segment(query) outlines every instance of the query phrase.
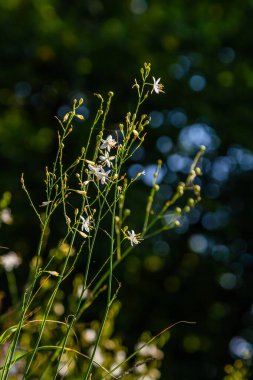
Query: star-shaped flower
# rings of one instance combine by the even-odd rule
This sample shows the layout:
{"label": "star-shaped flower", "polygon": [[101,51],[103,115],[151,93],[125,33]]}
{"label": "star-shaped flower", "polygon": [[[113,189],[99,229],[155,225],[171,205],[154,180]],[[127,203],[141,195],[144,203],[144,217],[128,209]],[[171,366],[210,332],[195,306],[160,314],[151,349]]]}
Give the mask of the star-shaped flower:
{"label": "star-shaped flower", "polygon": [[160,94],[158,93],[163,92],[164,94],[163,88],[164,88],[163,84],[159,83],[161,78],[158,78],[157,80],[153,77],[152,76],[153,80],[153,88],[151,92],[152,94],[154,90],[156,92],[154,93]]}
{"label": "star-shaped flower", "polygon": [[99,156],[99,159],[109,167],[111,166],[111,161],[115,159],[114,155],[113,157],[112,155],[110,158],[109,153],[110,152],[106,151],[105,150],[104,155]]}
{"label": "star-shaped flower", "polygon": [[82,222],[81,230],[83,231],[84,230],[89,233],[90,229],[90,224],[91,224],[89,215],[86,219],[82,216],[80,216],[80,218]]}
{"label": "star-shaped flower", "polygon": [[88,166],[90,170],[89,173],[95,175],[98,180],[101,180],[101,184],[105,184],[108,179],[108,176],[110,172],[110,170],[106,172],[105,171],[101,165],[93,166],[95,165],[88,164]]}
{"label": "star-shaped flower", "polygon": [[101,144],[100,149],[107,149],[109,153],[110,151],[110,149],[115,147],[117,143],[116,144],[115,138],[114,140],[110,134],[105,140],[103,139],[101,139],[102,142],[102,146]]}
{"label": "star-shaped flower", "polygon": [[131,245],[133,246],[135,244],[139,244],[142,239],[140,237],[141,234],[137,234],[133,231],[135,230],[130,230],[132,231],[127,231],[128,236],[126,236],[128,240],[130,240]]}

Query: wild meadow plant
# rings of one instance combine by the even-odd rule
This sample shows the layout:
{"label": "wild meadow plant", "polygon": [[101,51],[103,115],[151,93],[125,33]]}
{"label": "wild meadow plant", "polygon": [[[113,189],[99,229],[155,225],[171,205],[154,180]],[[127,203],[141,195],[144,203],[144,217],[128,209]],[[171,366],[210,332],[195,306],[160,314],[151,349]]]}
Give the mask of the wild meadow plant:
{"label": "wild meadow plant", "polygon": [[[89,127],[89,133],[87,141],[80,153],[70,164],[67,159],[66,147],[73,128],[73,123],[76,118],[84,122],[84,118],[78,111],[84,99],[74,100],[73,107],[61,120],[57,118],[59,126],[58,135],[58,149],[53,164],[45,169],[45,197],[40,205],[35,204],[27,187],[24,174],[21,178],[21,183],[40,225],[41,233],[36,256],[31,263],[31,272],[22,300],[15,310],[14,324],[8,326],[0,337],[1,350],[0,357],[1,362],[0,379],[52,379],[63,378],[89,380],[119,378],[155,380],[160,377],[159,365],[163,357],[162,347],[168,338],[168,331],[172,326],[167,327],[154,337],[144,331],[132,354],[128,355],[121,339],[114,334],[114,322],[120,309],[118,296],[121,285],[113,274],[116,268],[129,254],[133,255],[136,245],[141,246],[144,240],[179,226],[182,216],[190,211],[200,200],[200,186],[194,183],[195,178],[202,174],[198,164],[205,148],[201,147],[194,158],[188,175],[185,181],[179,183],[172,197],[158,208],[154,206],[159,189],[158,178],[163,162],[158,161],[151,188],[143,214],[143,223],[135,229],[132,225],[130,208],[126,207],[129,191],[145,172],[140,172],[133,178],[129,179],[125,173],[126,163],[144,142],[150,121],[148,116],[140,112],[141,106],[150,95],[164,92],[160,79],[150,80],[151,65],[145,63],[140,72],[140,80],[135,79],[133,87],[137,94],[137,103],[134,112],[128,112],[116,130],[112,131],[108,124],[108,115],[114,94],[109,92],[106,100],[99,94],[95,94],[100,103],[93,122]],[[1,256],[1,264],[9,274],[20,263],[20,257],[13,261],[13,252]],[[63,235],[57,248],[50,247],[49,235],[54,233],[54,229],[62,220],[64,224]],[[89,309],[98,302],[104,306],[103,315],[90,322],[86,318]],[[98,257],[105,257],[102,265],[94,272],[91,262]],[[66,303],[65,293],[67,287],[73,287],[71,301]],[[81,261],[83,270],[75,274],[76,266]],[[101,240],[105,249],[101,250]]]}

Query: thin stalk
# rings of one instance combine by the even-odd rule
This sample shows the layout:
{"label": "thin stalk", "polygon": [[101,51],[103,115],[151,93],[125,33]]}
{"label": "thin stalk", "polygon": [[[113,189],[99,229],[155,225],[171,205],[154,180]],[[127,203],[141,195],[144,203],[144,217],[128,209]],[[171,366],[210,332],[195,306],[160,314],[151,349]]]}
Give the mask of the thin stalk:
{"label": "thin stalk", "polygon": [[75,240],[76,235],[76,231],[74,231],[73,234],[68,252],[67,256],[65,260],[63,268],[57,282],[54,290],[50,298],[45,311],[41,325],[38,338],[37,339],[34,349],[29,362],[28,362],[24,376],[24,379],[26,379],[30,368],[40,343],[45,326],[49,314],[60,285],[63,280],[62,279],[66,270],[70,256],[71,251]]}
{"label": "thin stalk", "polygon": [[[99,343],[110,308],[112,301],[111,294],[112,296],[112,285],[113,263],[114,241],[115,225],[116,203],[116,201],[114,203],[112,218],[111,233],[110,255],[109,268],[108,282],[108,286],[107,303],[105,313],[103,319],[98,336],[95,343],[94,347],[88,367],[84,376],[84,380],[87,380],[90,374],[95,354]],[[117,187],[115,184],[114,200],[116,200],[117,195]]]}
{"label": "thin stalk", "polygon": [[[78,304],[74,315],[73,316],[66,333],[62,344],[62,348],[58,358],[57,366],[55,374],[54,379],[56,379],[60,363],[61,358],[64,351],[64,347],[66,346],[67,342],[71,329],[73,326],[75,322],[82,303],[82,297],[84,292],[87,287],[88,276],[90,267],[90,264],[95,244],[96,240],[96,238],[99,228],[100,225],[103,208],[109,191],[110,191],[110,186],[108,185],[106,193],[102,203],[100,204],[98,217],[97,220],[96,225],[92,239],[92,242],[90,247],[89,248],[88,256],[87,261],[85,273],[84,284],[83,289],[80,295]],[[83,207],[85,205],[82,205],[82,209]],[[100,202],[100,198],[99,196],[99,200]]]}
{"label": "thin stalk", "polygon": [[1,376],[1,380],[6,380],[10,369],[10,364],[14,355],[20,334],[22,328],[26,313],[29,307],[30,301],[32,297],[33,291],[37,281],[38,275],[38,259],[40,256],[43,245],[44,235],[46,230],[47,224],[48,223],[44,223],[43,225],[43,229],[41,235],[39,245],[37,251],[37,260],[34,278],[33,282],[31,286],[30,291],[28,295],[25,293],[22,307],[22,312],[18,326],[18,327],[15,333],[11,344],[8,350],[3,368],[3,371]]}

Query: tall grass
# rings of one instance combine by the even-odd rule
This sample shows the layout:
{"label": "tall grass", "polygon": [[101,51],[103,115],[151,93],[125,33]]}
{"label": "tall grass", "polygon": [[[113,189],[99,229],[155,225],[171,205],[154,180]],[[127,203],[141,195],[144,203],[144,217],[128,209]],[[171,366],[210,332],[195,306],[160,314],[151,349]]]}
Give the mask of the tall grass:
{"label": "tall grass", "polygon": [[[127,377],[133,379],[141,378],[144,373],[142,369],[153,370],[153,379],[158,378],[159,374],[153,361],[162,359],[161,351],[153,342],[160,339],[160,345],[165,344],[166,329],[155,337],[144,335],[132,355],[126,356],[126,348],[118,341],[110,338],[113,322],[119,310],[118,293],[121,285],[114,276],[115,269],[134,249],[138,245],[142,245],[143,241],[162,232],[180,226],[181,217],[190,211],[200,200],[200,187],[193,182],[201,173],[198,163],[205,149],[201,146],[192,163],[189,174],[184,182],[179,183],[175,192],[158,210],[154,211],[154,202],[159,191],[158,178],[163,162],[158,162],[149,196],[144,210],[142,226],[136,231],[132,225],[130,209],[125,207],[129,191],[144,172],[138,173],[135,178],[129,179],[124,170],[127,162],[144,141],[150,121],[149,116],[140,113],[141,106],[149,97],[163,92],[163,86],[158,78],[150,80],[151,65],[145,63],[140,72],[140,79],[134,81],[133,89],[137,95],[135,112],[128,112],[116,130],[109,134],[108,115],[114,94],[110,91],[106,99],[100,94],[95,94],[100,104],[92,124],[86,127],[90,132],[86,143],[73,162],[69,163],[65,153],[69,137],[73,130],[73,123],[76,118],[85,123],[84,117],[78,112],[84,99],[75,100],[71,111],[66,114],[62,120],[58,119],[58,149],[53,163],[45,169],[45,198],[41,205],[35,204],[28,189],[24,174],[21,178],[21,185],[40,225],[41,231],[36,257],[31,266],[30,281],[24,293],[18,311],[17,322],[1,334],[0,341],[3,349],[0,379],[5,380],[11,376],[24,379],[55,379],[65,377],[84,380]],[[102,294],[107,294],[100,301],[104,307],[103,314],[98,316],[91,329],[84,325],[87,311]],[[64,233],[56,250],[48,245],[49,233],[53,233],[55,225],[64,223]],[[65,287],[70,283],[70,277],[75,285],[76,297],[72,300],[70,310],[66,310],[63,300]],[[104,256],[103,264],[94,272],[90,263],[98,257]],[[75,266],[80,261],[84,263],[82,274],[75,275]],[[100,252],[101,240],[107,252]],[[111,354],[105,354],[105,345]],[[180,198],[181,208],[176,204]],[[80,325],[85,328],[80,332]],[[80,339],[85,343],[78,343]]]}

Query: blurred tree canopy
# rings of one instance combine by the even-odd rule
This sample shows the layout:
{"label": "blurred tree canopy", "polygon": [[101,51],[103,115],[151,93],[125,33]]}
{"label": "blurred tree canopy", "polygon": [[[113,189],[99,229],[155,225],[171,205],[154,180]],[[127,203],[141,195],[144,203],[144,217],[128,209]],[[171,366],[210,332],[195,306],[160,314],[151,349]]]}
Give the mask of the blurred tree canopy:
{"label": "blurred tree canopy", "polygon": [[[252,128],[253,124],[252,100],[253,86],[252,26],[253,12],[253,1],[164,0],[85,0],[62,1],[56,0],[0,0],[1,45],[0,126],[1,193],[9,190],[12,194],[13,226],[2,225],[0,242],[23,255],[23,265],[17,273],[21,288],[26,280],[28,269],[25,262],[33,256],[36,248],[38,231],[31,221],[33,217],[20,186],[20,175],[24,171],[33,196],[38,204],[43,201],[42,179],[45,165],[50,162],[55,149],[56,137],[54,115],[61,117],[67,112],[73,99],[82,96],[85,100],[82,112],[88,123],[97,105],[92,93],[113,90],[116,95],[110,116],[112,128],[134,104],[134,94],[131,87],[143,62],[151,62],[154,76],[162,78],[166,94],[153,97],[145,107],[152,118],[150,133],[143,150],[135,156],[128,170],[130,175],[143,167],[147,173],[143,183],[139,183],[132,200],[137,225],[143,192],[147,192],[154,164],[161,156],[164,162],[163,183],[160,194],[161,201],[169,196],[178,181],[186,176],[190,161],[199,144],[207,145],[207,153],[202,163],[203,177],[203,201],[176,232],[148,241],[143,249],[138,247],[119,270],[119,278],[123,278],[124,285],[120,295],[124,306],[117,323],[130,346],[143,328],[156,333],[171,322],[184,319],[197,322],[197,326],[181,326],[174,329],[167,345],[162,379],[174,380],[199,379],[221,379],[224,375],[224,365],[240,358],[250,365],[253,353],[253,313],[251,292],[253,288],[252,190],[253,150]],[[71,150],[78,150],[87,133],[85,124],[77,124]],[[7,296],[3,302],[4,310],[8,305]]]}

